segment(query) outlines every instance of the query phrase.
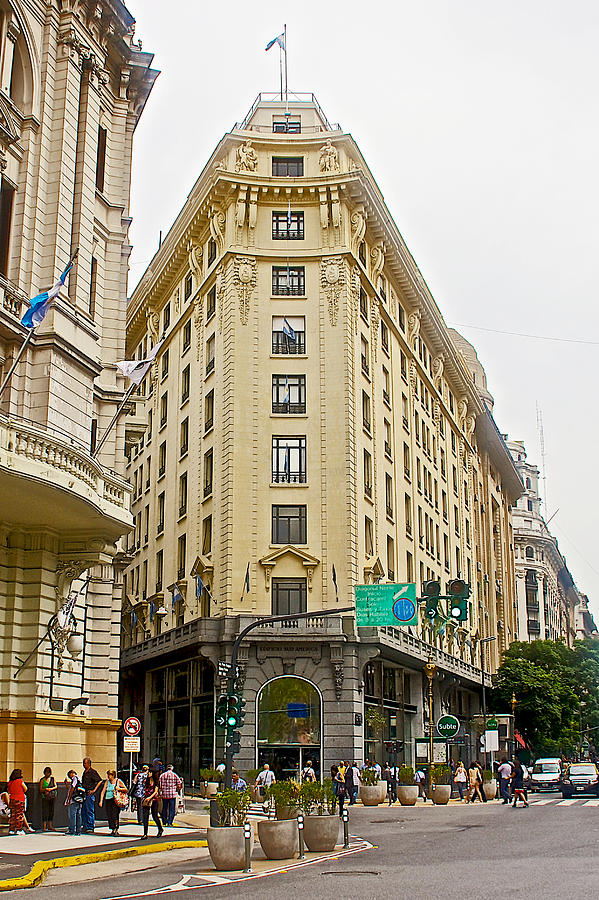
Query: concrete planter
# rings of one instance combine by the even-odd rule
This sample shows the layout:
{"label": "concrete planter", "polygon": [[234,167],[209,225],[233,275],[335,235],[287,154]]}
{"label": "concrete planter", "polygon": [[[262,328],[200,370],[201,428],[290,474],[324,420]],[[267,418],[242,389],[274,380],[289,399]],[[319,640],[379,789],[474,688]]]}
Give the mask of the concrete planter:
{"label": "concrete planter", "polygon": [[440,785],[434,785],[432,792],[433,803],[437,805],[445,805],[449,802],[451,794],[451,786],[439,784]]}
{"label": "concrete planter", "polygon": [[296,820],[299,810],[298,806],[292,806],[280,805],[275,807],[275,816],[277,820],[288,820],[292,819]]}
{"label": "concrete planter", "polygon": [[286,820],[263,820],[258,822],[258,836],[263,852],[268,859],[293,859],[298,851],[298,830],[296,818]]}
{"label": "concrete planter", "polygon": [[[222,827],[214,828],[210,826],[207,830],[207,838],[209,853],[216,869],[222,871],[244,870],[245,864],[245,843],[243,826],[236,827]],[[253,833],[251,840],[253,845]]]}
{"label": "concrete planter", "polygon": [[364,806],[376,806],[383,800],[385,795],[381,795],[380,782],[375,785],[360,785],[359,792],[359,796]]}
{"label": "concrete planter", "polygon": [[206,782],[206,789],[205,798],[215,797],[217,795],[219,787],[219,783],[215,782]]}
{"label": "concrete planter", "polygon": [[398,798],[402,806],[411,806],[416,804],[418,797],[418,785],[403,785],[399,784],[397,790]]}
{"label": "concrete planter", "polygon": [[337,843],[339,832],[339,818],[335,815],[309,815],[304,817],[304,827],[303,834],[306,845],[309,850],[313,852],[329,852],[333,851]]}
{"label": "concrete planter", "polygon": [[484,783],[483,786],[484,793],[487,800],[491,800],[495,799],[497,792],[497,783],[496,779],[492,779],[489,781]]}

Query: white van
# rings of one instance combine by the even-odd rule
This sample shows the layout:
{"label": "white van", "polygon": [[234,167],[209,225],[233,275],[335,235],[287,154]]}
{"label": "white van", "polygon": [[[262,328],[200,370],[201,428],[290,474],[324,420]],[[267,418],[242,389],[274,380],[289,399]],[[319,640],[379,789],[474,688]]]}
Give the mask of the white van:
{"label": "white van", "polygon": [[530,791],[541,791],[543,790],[556,791],[560,789],[561,769],[561,762],[559,758],[543,758],[537,760],[534,764],[531,775],[530,786]]}

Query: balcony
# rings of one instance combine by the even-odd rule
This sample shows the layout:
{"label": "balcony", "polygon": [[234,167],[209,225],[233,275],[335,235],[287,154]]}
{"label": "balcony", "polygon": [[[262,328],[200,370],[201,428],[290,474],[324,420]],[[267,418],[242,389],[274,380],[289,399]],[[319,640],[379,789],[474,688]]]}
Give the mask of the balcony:
{"label": "balcony", "polygon": [[528,611],[534,612],[538,612],[540,608],[538,600],[527,599],[526,603],[526,607]]}
{"label": "balcony", "polygon": [[295,472],[272,472],[272,483],[279,484],[301,484],[306,483],[306,471],[297,471]]}
{"label": "balcony", "polygon": [[272,409],[273,414],[305,414],[306,410],[306,406],[305,402],[295,403],[288,402],[286,403],[277,403],[273,402]]}
{"label": "balcony", "polygon": [[88,448],[65,431],[55,426],[47,426],[17,417],[0,414],[0,520],[11,525],[46,527],[59,532],[88,533],[101,528],[114,541],[132,525],[129,511],[131,487],[125,480],[102,466],[90,456]]}
{"label": "balcony", "polygon": [[529,634],[540,634],[540,624],[538,620],[534,619],[528,619],[527,626],[528,624],[528,630]]}
{"label": "balcony", "polygon": [[20,320],[28,305],[28,299],[26,295],[13,285],[7,279],[0,275],[0,309],[8,321],[14,326],[18,327],[19,333],[24,329],[20,324]]}
{"label": "balcony", "polygon": [[305,354],[305,332],[295,331],[295,341],[291,340],[288,335],[281,331],[274,331],[272,334],[272,355],[296,355]]}

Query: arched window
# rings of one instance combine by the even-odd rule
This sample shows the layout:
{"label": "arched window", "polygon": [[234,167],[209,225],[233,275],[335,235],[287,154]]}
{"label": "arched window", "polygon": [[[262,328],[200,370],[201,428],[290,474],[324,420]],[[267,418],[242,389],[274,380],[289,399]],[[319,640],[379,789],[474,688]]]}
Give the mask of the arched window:
{"label": "arched window", "polygon": [[534,550],[534,548],[530,546],[527,546],[525,552],[526,558],[530,559],[534,559],[535,555]]}
{"label": "arched window", "polygon": [[272,746],[319,747],[321,740],[321,721],[320,696],[314,685],[304,679],[293,676],[281,676],[266,684],[260,692],[258,699],[258,747]]}

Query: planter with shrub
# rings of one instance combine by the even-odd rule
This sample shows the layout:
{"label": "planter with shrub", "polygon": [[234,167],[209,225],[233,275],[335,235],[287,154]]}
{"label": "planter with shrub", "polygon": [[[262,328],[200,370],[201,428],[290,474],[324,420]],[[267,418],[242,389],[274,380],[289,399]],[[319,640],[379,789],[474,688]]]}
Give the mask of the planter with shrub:
{"label": "planter with shrub", "polygon": [[307,848],[313,852],[331,852],[336,847],[339,829],[339,821],[337,816],[332,813],[334,798],[332,779],[328,779],[323,782],[305,782],[300,789],[299,800],[300,808],[304,816],[304,828],[303,835]]}
{"label": "planter with shrub", "polygon": [[491,800],[495,799],[497,792],[497,782],[491,770],[483,770],[483,788],[486,799]]}
{"label": "planter with shrub", "polygon": [[[222,871],[242,870],[245,866],[245,849],[244,826],[246,822],[251,802],[251,794],[249,790],[237,791],[232,788],[223,790],[216,798],[219,820],[219,827],[208,827],[207,832],[207,839],[209,852],[216,869]],[[253,831],[251,841],[253,842]]]}
{"label": "planter with shrub", "polygon": [[403,765],[399,768],[398,777],[399,783],[397,789],[398,798],[401,805],[410,806],[415,805],[417,801],[419,792],[418,786],[414,781],[415,774],[414,770],[411,766]]}
{"label": "planter with shrub", "polygon": [[381,785],[384,784],[386,794],[386,783],[380,782],[379,776],[375,768],[364,768],[361,773],[361,782],[359,790],[359,796],[365,806],[376,806],[383,800],[385,795],[381,793],[382,789]]}
{"label": "planter with shrub", "polygon": [[452,775],[450,767],[445,765],[435,765],[432,772],[433,780],[432,800],[435,805],[444,805],[449,802],[451,795],[451,781]]}
{"label": "planter with shrub", "polygon": [[206,798],[215,797],[223,780],[223,776],[221,772],[215,769],[202,769],[200,772],[200,776],[206,784],[206,792],[205,794]]}
{"label": "planter with shrub", "polygon": [[299,785],[292,781],[275,782],[267,789],[266,796],[274,800],[277,819],[273,820],[263,820],[258,822],[258,836],[263,852],[268,859],[292,859],[298,851],[298,839],[297,814],[299,810]]}

